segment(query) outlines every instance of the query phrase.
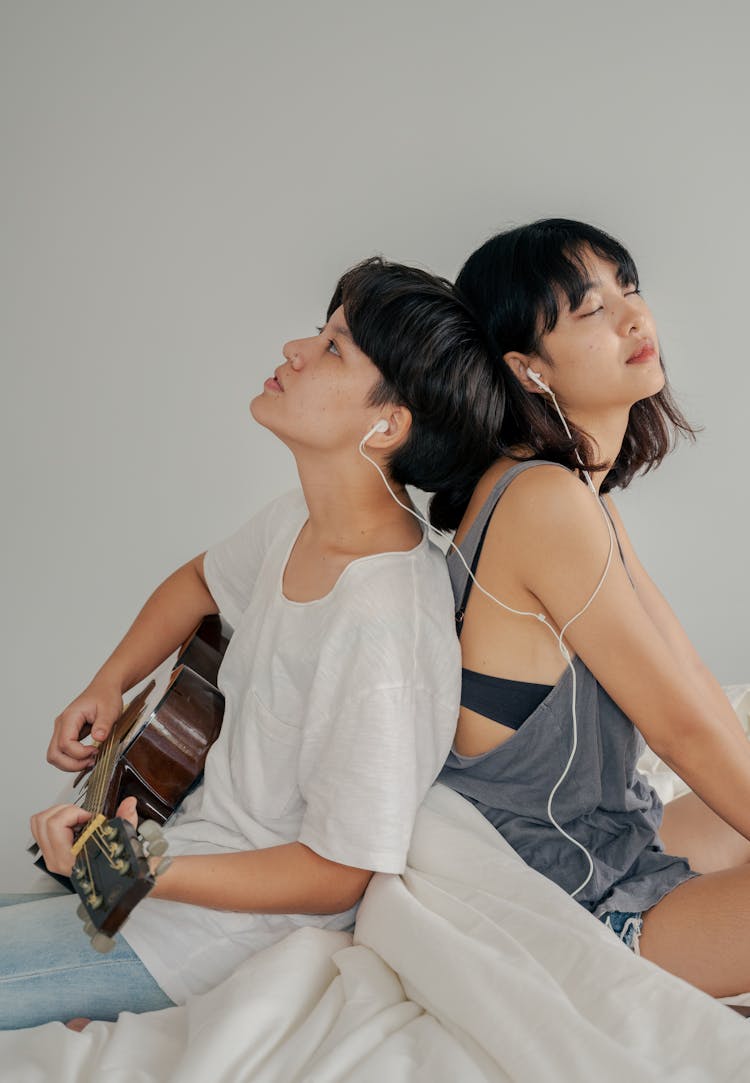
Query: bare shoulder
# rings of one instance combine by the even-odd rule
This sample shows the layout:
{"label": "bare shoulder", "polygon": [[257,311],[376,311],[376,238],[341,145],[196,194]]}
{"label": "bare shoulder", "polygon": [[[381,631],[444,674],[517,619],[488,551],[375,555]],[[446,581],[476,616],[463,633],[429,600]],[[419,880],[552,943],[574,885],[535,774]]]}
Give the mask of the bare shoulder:
{"label": "bare shoulder", "polygon": [[[503,509],[502,517],[506,522],[511,521],[514,529],[522,534],[528,531],[537,532],[541,529],[551,542],[559,541],[561,533],[578,533],[589,528],[592,522],[602,520],[602,513],[589,487],[567,468],[551,464],[544,464],[524,471],[511,481],[498,507]],[[502,519],[498,515],[498,526]]]}
{"label": "bare shoulder", "polygon": [[618,534],[621,530],[625,534],[625,528],[622,516],[612,494],[608,493],[602,498],[618,530]]}
{"label": "bare shoulder", "polygon": [[[512,479],[497,508],[512,510],[513,517],[524,518],[527,514],[533,518],[540,502],[555,501],[565,507],[586,487],[564,466],[552,464],[540,464],[524,470]],[[489,468],[477,484],[457,532],[455,540],[459,543],[478,515],[495,487],[504,475],[519,464],[515,459],[500,459]],[[494,533],[494,523],[507,515],[497,515],[497,509],[493,513],[490,533]]]}

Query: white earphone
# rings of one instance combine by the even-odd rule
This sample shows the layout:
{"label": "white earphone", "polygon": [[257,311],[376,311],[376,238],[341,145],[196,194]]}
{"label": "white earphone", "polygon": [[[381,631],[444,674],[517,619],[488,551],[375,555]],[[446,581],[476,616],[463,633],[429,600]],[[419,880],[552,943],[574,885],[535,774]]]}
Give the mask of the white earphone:
{"label": "white earphone", "polygon": [[533,370],[529,367],[527,367],[526,374],[529,379],[542,390],[550,394],[552,394],[551,388],[541,379],[541,375]]}
{"label": "white earphone", "polygon": [[365,434],[360,443],[360,448],[376,433],[384,433],[388,430],[389,424],[386,419],[379,419],[371,429]]}

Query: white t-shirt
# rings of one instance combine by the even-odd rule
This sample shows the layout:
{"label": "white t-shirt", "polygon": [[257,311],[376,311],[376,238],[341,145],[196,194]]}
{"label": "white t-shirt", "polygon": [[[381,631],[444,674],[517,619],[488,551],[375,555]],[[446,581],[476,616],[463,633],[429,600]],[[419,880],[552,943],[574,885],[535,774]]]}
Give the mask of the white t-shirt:
{"label": "white t-shirt", "polygon": [[[218,678],[226,703],[222,730],[208,756],[202,785],[189,796],[166,831],[172,855],[249,850],[300,841],[327,859],[360,868],[396,874],[403,870],[417,807],[444,763],[455,731],[460,691],[460,652],[454,629],[452,593],[443,554],[425,537],[412,551],[375,554],[349,563],[328,595],[307,603],[290,602],[282,593],[282,576],[292,548],[308,514],[301,491],[280,497],[230,538],[207,551],[204,574],[213,598],[234,629]],[[333,915],[261,915],[216,910],[147,897],[132,913],[122,933],[162,988],[176,1003],[214,986],[247,957],[303,924],[347,929],[355,911]]]}

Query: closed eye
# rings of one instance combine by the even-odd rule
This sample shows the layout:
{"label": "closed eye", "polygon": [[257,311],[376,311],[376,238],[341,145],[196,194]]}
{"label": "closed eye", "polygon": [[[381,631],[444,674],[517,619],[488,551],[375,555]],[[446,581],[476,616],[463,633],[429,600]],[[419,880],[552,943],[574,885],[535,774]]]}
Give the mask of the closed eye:
{"label": "closed eye", "polygon": [[[633,287],[622,292],[624,297],[635,295],[641,297],[641,291],[639,287]],[[596,314],[604,309],[604,305],[600,305],[588,312],[579,313],[582,319]]]}

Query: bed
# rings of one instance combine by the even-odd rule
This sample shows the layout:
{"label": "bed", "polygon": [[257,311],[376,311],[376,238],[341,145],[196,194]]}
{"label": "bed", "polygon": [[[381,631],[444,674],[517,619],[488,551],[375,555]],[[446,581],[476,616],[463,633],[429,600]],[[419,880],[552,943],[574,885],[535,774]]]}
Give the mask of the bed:
{"label": "bed", "polygon": [[[630,952],[611,933],[550,882],[528,868],[472,806],[442,786],[434,786],[419,813],[406,870],[402,876],[375,875],[362,902],[353,935],[304,928],[241,965],[232,976],[215,989],[183,1006],[143,1015],[122,1014],[117,1024],[95,1022],[79,1035],[55,1023],[30,1030],[0,1034],[0,1079],[21,1083],[91,1083],[107,1079],[107,1083],[303,1083],[472,1083],[482,1081],[601,1083],[664,1081],[725,1083],[750,1080],[750,1021]],[[662,763],[644,762],[661,793],[675,797],[681,788]],[[736,686],[727,690],[746,729],[750,726],[750,688]]]}

